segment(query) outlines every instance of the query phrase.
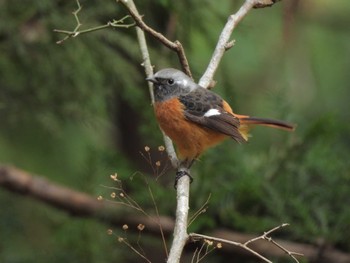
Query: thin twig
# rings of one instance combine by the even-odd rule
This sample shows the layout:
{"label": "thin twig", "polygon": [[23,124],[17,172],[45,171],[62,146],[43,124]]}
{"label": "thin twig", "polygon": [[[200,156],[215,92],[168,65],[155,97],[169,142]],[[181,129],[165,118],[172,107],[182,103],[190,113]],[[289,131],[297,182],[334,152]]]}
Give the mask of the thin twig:
{"label": "thin twig", "polygon": [[244,243],[244,245],[248,246],[247,245],[261,239],[265,239],[267,236],[268,235],[277,230],[284,227],[289,226],[289,224],[288,223],[284,223],[280,225],[274,228],[273,228],[266,232],[264,232],[264,234],[255,238],[253,238]]}
{"label": "thin twig", "polygon": [[62,44],[62,43],[70,38],[73,38],[78,36],[82,34],[89,33],[91,32],[100,30],[111,27],[125,28],[129,28],[130,27],[135,26],[135,22],[128,24],[124,24],[125,20],[131,17],[128,15],[118,20],[109,21],[104,25],[102,25],[83,30],[78,30],[81,28],[82,24],[80,21],[78,14],[82,10],[82,6],[80,4],[79,0],[76,0],[76,1],[78,8],[74,11],[71,13],[73,14],[76,21],[76,26],[73,31],[54,29],[53,31],[57,33],[65,34],[66,36],[62,39],[56,42],[58,44]]}
{"label": "thin twig", "polygon": [[[197,263],[203,260],[207,255],[215,250],[215,247],[212,247],[209,251],[209,247],[212,246],[207,242],[211,242],[212,241],[205,240],[204,241],[199,249],[197,247],[194,252],[191,261],[191,263]],[[205,246],[205,252],[203,253],[203,250]],[[202,252],[203,254],[202,256],[201,257]]]}
{"label": "thin twig", "polygon": [[250,252],[261,259],[265,261],[265,262],[272,263],[272,261],[271,261],[260,254],[247,246],[241,243],[233,241],[215,237],[204,235],[196,233],[190,233],[189,236],[192,240],[205,239],[206,239],[222,243],[224,243],[236,246],[241,247]]}
{"label": "thin twig", "polygon": [[198,216],[206,211],[206,207],[208,206],[209,201],[211,197],[211,195],[210,193],[207,199],[201,207],[190,217],[188,225],[189,226],[193,223]]}
{"label": "thin twig", "polygon": [[121,237],[120,238],[119,236],[118,241],[125,244],[126,245],[138,255],[142,258],[149,263],[151,263],[151,261],[147,258],[140,252],[128,242],[127,242],[125,238]]}
{"label": "thin twig", "polygon": [[298,259],[294,256],[303,256],[303,254],[295,252],[290,251],[268,236],[271,233],[289,225],[289,224],[285,223],[278,226],[268,231],[257,237],[253,238],[249,240],[244,243],[237,242],[225,239],[210,236],[194,233],[189,234],[190,238],[192,238],[192,240],[205,239],[228,244],[240,247],[248,251],[266,262],[271,263],[273,262],[271,261],[259,253],[249,247],[248,245],[259,240],[265,240],[271,243],[283,251],[287,254],[297,263],[299,263]]}
{"label": "thin twig", "polygon": [[169,254],[167,246],[165,237],[162,226],[160,222],[160,216],[157,204],[154,197],[152,190],[150,187],[150,186],[147,182],[148,188],[148,190],[152,200],[154,208],[155,208],[157,219],[157,223],[158,223],[161,235],[163,244],[165,251],[167,258]]}

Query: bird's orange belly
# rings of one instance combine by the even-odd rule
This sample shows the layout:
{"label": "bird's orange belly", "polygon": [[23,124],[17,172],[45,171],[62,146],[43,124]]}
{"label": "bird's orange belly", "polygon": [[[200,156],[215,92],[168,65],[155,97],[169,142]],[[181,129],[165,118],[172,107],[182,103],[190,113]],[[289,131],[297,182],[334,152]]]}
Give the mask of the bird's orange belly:
{"label": "bird's orange belly", "polygon": [[213,146],[228,137],[225,135],[200,126],[185,119],[183,109],[183,104],[176,98],[161,102],[157,102],[155,105],[155,113],[161,128],[176,144],[181,159],[192,159],[196,158],[207,148]]}

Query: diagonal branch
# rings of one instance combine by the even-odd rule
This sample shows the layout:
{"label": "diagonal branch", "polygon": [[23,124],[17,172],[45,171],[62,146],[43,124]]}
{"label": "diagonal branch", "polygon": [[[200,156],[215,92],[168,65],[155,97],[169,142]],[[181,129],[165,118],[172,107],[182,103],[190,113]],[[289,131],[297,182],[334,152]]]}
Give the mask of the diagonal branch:
{"label": "diagonal branch", "polygon": [[213,53],[212,57],[206,70],[199,82],[199,85],[207,89],[210,85],[214,75],[225,52],[229,48],[233,46],[233,42],[229,40],[233,31],[237,25],[243,18],[259,1],[257,0],[246,0],[240,9],[236,13],[229,16],[228,20],[223,29],[221,33],[215,49]]}
{"label": "diagonal branch", "polygon": [[[137,225],[142,222],[143,224],[147,225],[147,229],[154,233],[159,233],[159,224],[161,224],[166,233],[170,232],[174,225],[173,221],[170,217],[160,216],[156,219],[148,215],[139,217],[131,216],[131,213],[127,214],[126,206],[120,206],[113,202],[109,202],[89,195],[55,183],[41,176],[31,174],[25,171],[12,166],[0,165],[0,187],[8,190],[12,192],[28,196],[48,205],[64,211],[77,217],[84,217],[93,218],[109,224],[118,225],[123,224],[126,222],[133,225]],[[157,224],[157,220],[161,223]]]}
{"label": "diagonal branch", "polygon": [[241,20],[242,20],[252,8],[261,8],[271,6],[277,2],[282,0],[246,0],[239,10],[234,14],[230,15],[221,33],[215,49],[213,53],[212,57],[205,72],[199,81],[199,85],[205,88],[209,88],[213,86],[212,81],[215,73],[225,52],[229,49],[234,45],[234,40],[229,41],[233,31]]}
{"label": "diagonal branch", "polygon": [[177,53],[179,60],[183,70],[186,74],[192,78],[192,74],[191,73],[189,64],[186,56],[185,51],[181,43],[177,40],[173,42],[168,39],[162,34],[156,31],[150,27],[142,20],[142,16],[137,12],[136,8],[133,8],[134,4],[130,4],[130,0],[117,0],[117,2],[121,3],[128,11],[135,21],[138,27],[142,29],[144,31],[148,33],[165,45],[165,46],[174,51]]}

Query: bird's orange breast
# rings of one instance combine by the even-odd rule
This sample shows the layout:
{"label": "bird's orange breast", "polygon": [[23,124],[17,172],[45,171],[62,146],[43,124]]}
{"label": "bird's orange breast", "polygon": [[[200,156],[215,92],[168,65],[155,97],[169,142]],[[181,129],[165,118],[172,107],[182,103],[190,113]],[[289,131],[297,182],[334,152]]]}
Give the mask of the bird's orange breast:
{"label": "bird's orange breast", "polygon": [[194,123],[185,119],[184,114],[184,105],[176,98],[171,99],[163,102],[155,102],[155,114],[161,128],[175,143],[181,158],[184,159],[193,159],[198,157],[205,149],[218,143],[227,138],[227,136],[211,130]]}

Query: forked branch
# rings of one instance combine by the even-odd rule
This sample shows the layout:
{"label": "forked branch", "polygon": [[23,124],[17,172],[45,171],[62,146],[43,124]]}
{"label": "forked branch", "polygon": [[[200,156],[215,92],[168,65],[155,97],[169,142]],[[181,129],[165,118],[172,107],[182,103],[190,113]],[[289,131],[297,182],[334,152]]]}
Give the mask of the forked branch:
{"label": "forked branch", "polygon": [[272,263],[272,262],[261,254],[257,252],[253,249],[249,247],[249,245],[259,240],[265,240],[271,243],[291,257],[296,263],[299,263],[298,258],[297,260],[296,256],[303,256],[303,254],[295,252],[290,251],[280,244],[274,240],[269,235],[274,232],[280,229],[289,225],[290,224],[284,224],[280,225],[268,231],[257,237],[251,239],[243,243],[233,241],[226,239],[194,233],[189,234],[189,238],[190,237],[192,241],[205,240],[203,241],[208,240],[217,242],[221,244],[227,244],[240,247],[245,250],[249,252],[259,258],[265,262]]}
{"label": "forked branch", "polygon": [[205,72],[199,81],[199,85],[205,88],[210,88],[216,83],[213,80],[214,75],[218,67],[225,52],[229,49],[234,45],[234,40],[230,40],[233,31],[241,20],[243,19],[252,8],[261,8],[271,6],[275,3],[281,0],[246,0],[239,10],[234,14],[230,15],[221,33],[214,51],[210,61]]}
{"label": "forked branch", "polygon": [[80,30],[82,23],[80,22],[79,15],[80,10],[81,11],[82,7],[80,4],[79,0],[76,0],[77,6],[78,6],[76,10],[72,12],[76,22],[76,26],[73,31],[66,30],[54,29],[54,32],[60,33],[65,35],[66,36],[62,39],[56,42],[58,44],[62,44],[62,43],[70,38],[73,38],[79,36],[79,35],[112,27],[117,28],[128,28],[136,25],[135,24],[134,22],[125,24],[125,20],[126,20],[131,17],[128,15],[118,20],[116,20],[108,21],[106,24],[86,29],[82,30]]}

